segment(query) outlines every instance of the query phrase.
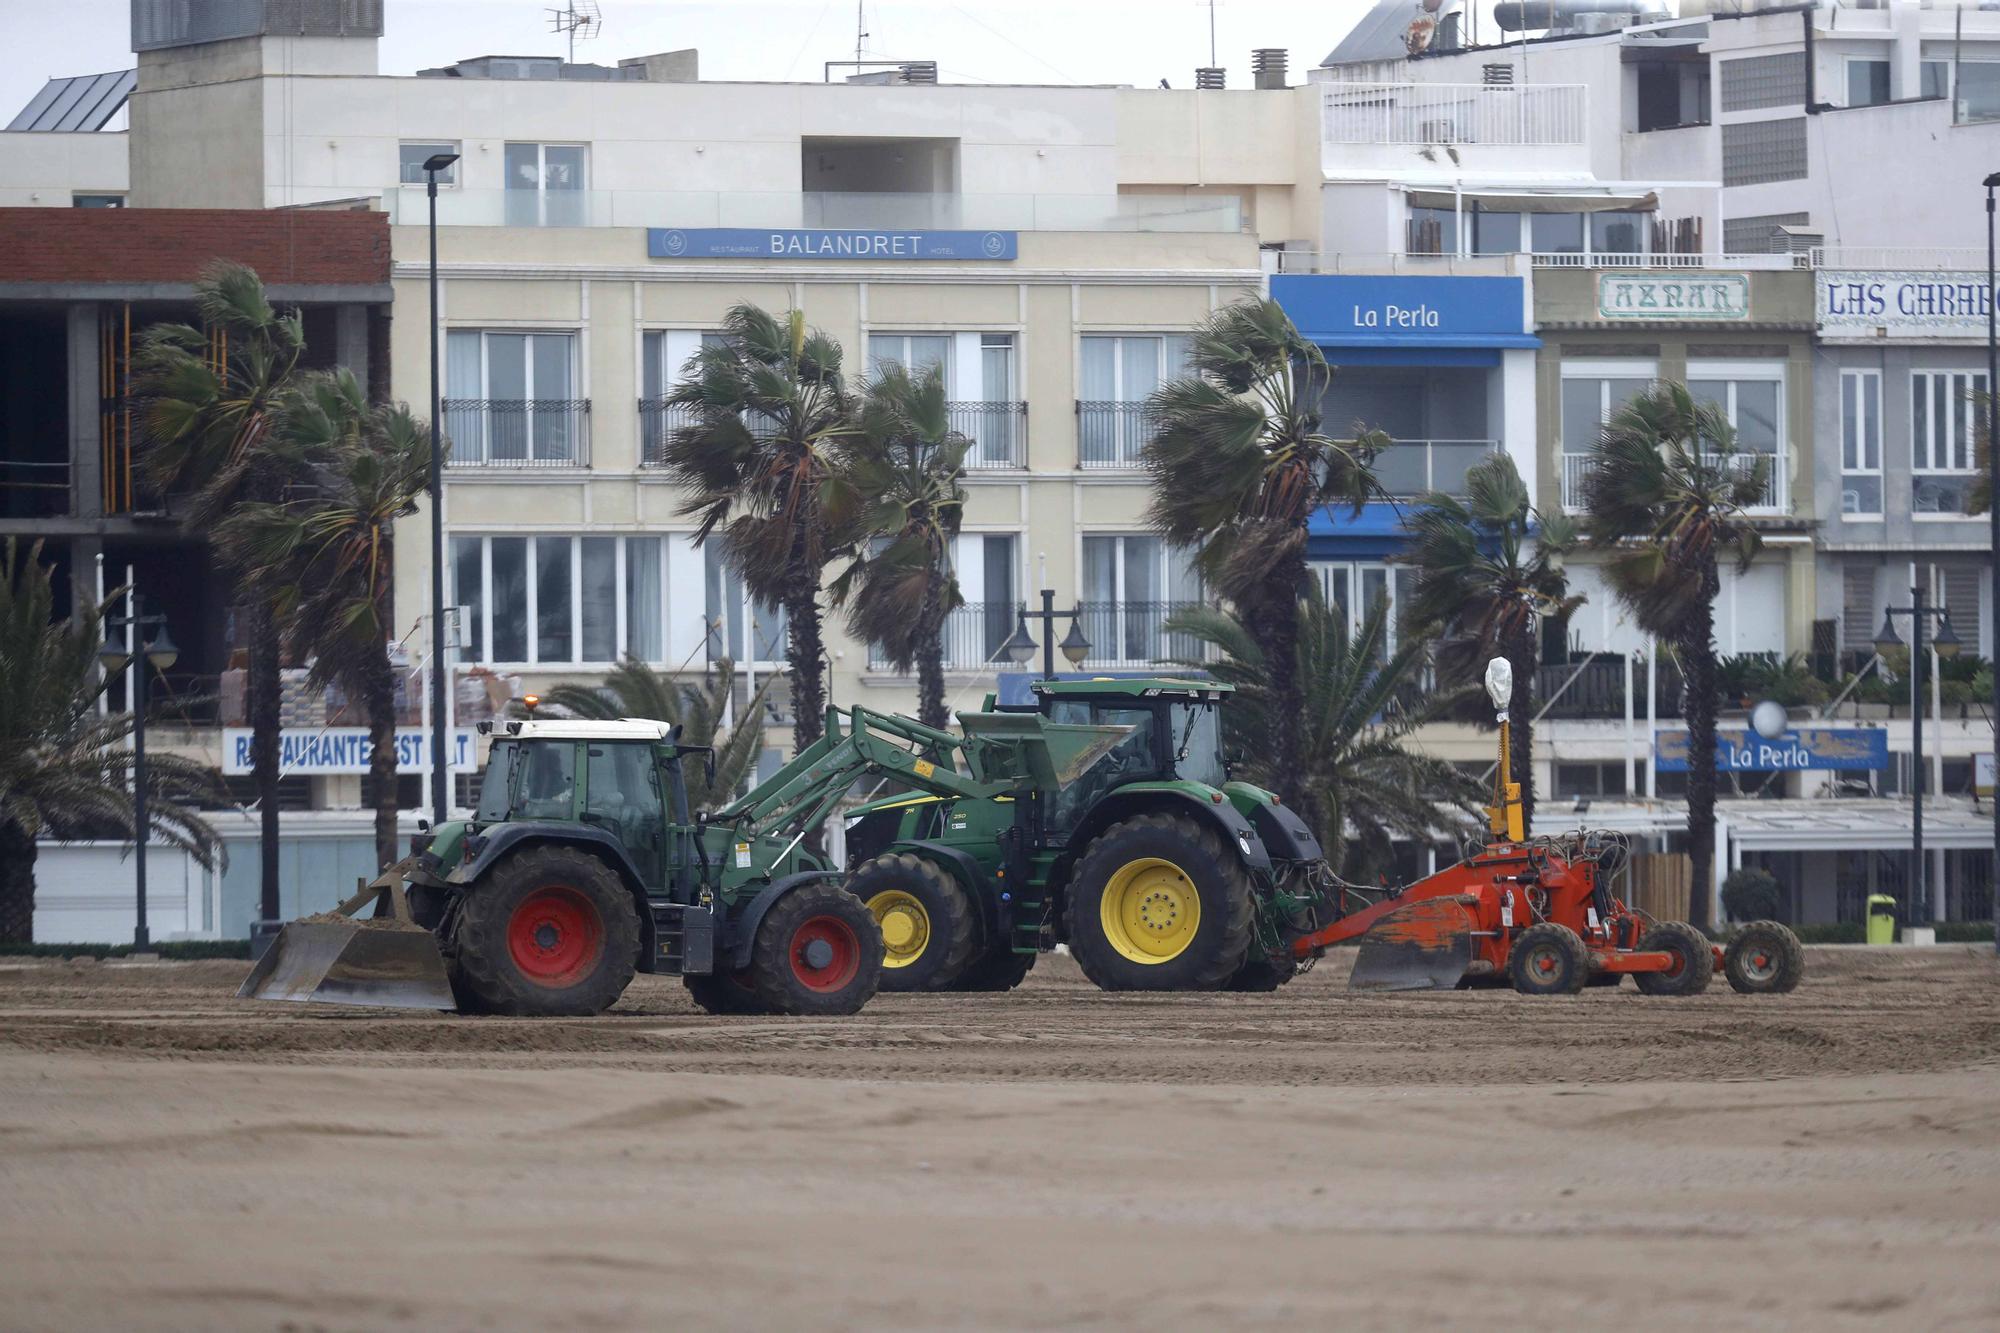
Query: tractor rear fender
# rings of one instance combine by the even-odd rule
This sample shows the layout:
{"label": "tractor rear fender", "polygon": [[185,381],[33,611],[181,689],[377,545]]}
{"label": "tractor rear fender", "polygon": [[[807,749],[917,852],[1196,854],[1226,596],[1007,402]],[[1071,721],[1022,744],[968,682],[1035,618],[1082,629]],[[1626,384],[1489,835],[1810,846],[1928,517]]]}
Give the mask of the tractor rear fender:
{"label": "tractor rear fender", "polygon": [[908,851],[939,864],[957,879],[978,912],[983,941],[1001,938],[997,896],[992,890],[993,882],[972,856],[962,848],[936,842],[919,840],[902,840],[889,845],[887,852]]}
{"label": "tractor rear fender", "polygon": [[1069,838],[1068,851],[1072,864],[1088,842],[1110,825],[1124,819],[1153,812],[1174,814],[1201,820],[1217,830],[1229,845],[1236,848],[1254,877],[1268,881],[1273,870],[1270,852],[1250,821],[1216,791],[1212,800],[1204,795],[1212,789],[1185,783],[1143,782],[1120,787],[1094,807]]}
{"label": "tractor rear fender", "polygon": [[[845,875],[838,870],[813,870],[782,876],[761,890],[727,925],[727,933],[719,943],[732,956],[727,970],[739,972],[749,967],[758,928],[766,914],[787,894],[808,884],[823,882],[838,883]],[[717,971],[725,970],[718,961]]]}
{"label": "tractor rear fender", "polygon": [[[1278,861],[1314,861],[1323,859],[1324,852],[1316,837],[1305,822],[1295,811],[1272,800],[1257,800],[1249,804],[1247,816],[1271,858]],[[1231,784],[1233,790],[1239,784]]]}
{"label": "tractor rear fender", "polygon": [[654,925],[645,886],[622,843],[610,831],[587,824],[558,821],[517,821],[488,826],[466,841],[467,855],[443,882],[460,892],[473,892],[486,871],[504,856],[531,846],[550,844],[572,846],[591,853],[610,867],[632,895],[639,924],[638,971],[655,971],[656,945]]}

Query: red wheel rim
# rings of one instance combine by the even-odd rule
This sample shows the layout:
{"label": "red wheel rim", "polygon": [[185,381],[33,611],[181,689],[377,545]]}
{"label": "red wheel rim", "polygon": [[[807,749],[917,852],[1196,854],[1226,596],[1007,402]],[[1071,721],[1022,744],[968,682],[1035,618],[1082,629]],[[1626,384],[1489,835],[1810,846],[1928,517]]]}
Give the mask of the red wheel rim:
{"label": "red wheel rim", "polygon": [[789,956],[795,977],[802,985],[816,992],[835,992],[850,984],[859,970],[861,951],[858,937],[850,924],[832,914],[809,918],[798,927],[790,943]]}
{"label": "red wheel rim", "polygon": [[594,968],[604,952],[604,926],[597,908],[584,894],[567,885],[551,885],[532,891],[518,904],[509,921],[507,931],[508,950],[516,967],[527,980],[544,987],[559,989],[576,984]]}

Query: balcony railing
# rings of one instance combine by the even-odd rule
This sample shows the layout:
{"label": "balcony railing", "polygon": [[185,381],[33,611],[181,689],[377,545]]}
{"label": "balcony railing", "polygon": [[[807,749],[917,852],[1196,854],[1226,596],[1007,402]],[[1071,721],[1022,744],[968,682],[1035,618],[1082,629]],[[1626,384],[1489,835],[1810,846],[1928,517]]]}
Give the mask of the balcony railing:
{"label": "balcony railing", "polygon": [[445,433],[450,446],[448,463],[454,467],[535,468],[589,466],[589,399],[444,399]]}
{"label": "balcony railing", "polygon": [[1436,83],[1334,83],[1322,86],[1322,141],[1329,144],[1428,145],[1476,144],[1530,146],[1580,145],[1585,142],[1586,90],[1583,84],[1541,84],[1513,87]]}
{"label": "balcony railing", "polygon": [[[1013,665],[1000,650],[1015,628],[1017,607],[1013,602],[968,602],[948,613],[940,631],[944,665],[947,670],[972,671],[995,668],[1010,669]],[[872,671],[890,670],[877,645],[871,644],[868,651],[868,669]]]}
{"label": "balcony railing", "polygon": [[948,404],[950,428],[973,443],[964,456],[964,466],[970,470],[998,470],[1023,468],[1027,463],[1027,402],[1004,401],[955,401]]}
{"label": "balcony railing", "polygon": [[[1747,512],[1756,515],[1781,515],[1790,513],[1789,484],[1789,460],[1782,456],[1745,452],[1709,459],[1734,475],[1746,476],[1761,462],[1766,468],[1762,494],[1745,507]],[[1596,454],[1563,453],[1559,456],[1561,465],[1561,502],[1567,512],[1581,512],[1585,504],[1584,493],[1588,478],[1597,470]]]}
{"label": "balcony railing", "polygon": [[[1026,466],[1027,403],[1015,401],[967,401],[948,403],[950,428],[971,442],[962,463],[967,470],[1006,470]],[[694,422],[693,409],[658,398],[641,399],[637,402],[641,426],[641,466],[656,467],[663,463],[665,446],[674,434]]]}
{"label": "balcony railing", "polygon": [[0,518],[46,518],[67,516],[71,511],[71,488],[70,465],[67,461],[42,462],[0,459]]}
{"label": "balcony railing", "polygon": [[657,398],[640,398],[637,403],[641,426],[641,466],[656,467],[663,464],[665,446],[674,434],[694,422],[693,409]]}
{"label": "balcony railing", "polygon": [[[1535,713],[1550,720],[1621,720],[1625,717],[1628,665],[1622,656],[1599,657],[1583,664],[1547,664],[1538,668],[1535,692]],[[1656,694],[1654,717],[1680,718],[1684,686],[1678,671],[1666,660],[1654,667]],[[1634,682],[1633,716],[1641,719],[1648,715],[1644,697],[1648,668],[1641,662],[1631,669]]]}
{"label": "balcony railing", "polygon": [[1456,495],[1464,495],[1466,474],[1478,463],[1498,450],[1498,442],[1490,440],[1405,440],[1397,439],[1377,456],[1374,469],[1378,481],[1389,496],[1401,500],[1413,499],[1428,491],[1441,491]]}
{"label": "balcony railing", "polygon": [[1085,667],[1145,667],[1166,659],[1198,659],[1204,656],[1204,645],[1190,634],[1167,631],[1166,623],[1175,613],[1202,605],[1195,601],[1143,601],[1087,602],[1080,603],[1082,629],[1091,646]]}
{"label": "balcony railing", "polygon": [[1153,431],[1153,417],[1148,404],[1142,401],[1078,400],[1076,404],[1079,467],[1086,469],[1137,468],[1140,464],[1141,453]]}
{"label": "balcony railing", "polygon": [[[1243,228],[1242,206],[1238,198],[1125,195],[1111,191],[1089,194],[967,194],[944,192],[657,191],[630,190],[547,191],[462,188],[438,193],[438,222],[447,226],[908,229],[916,228],[1015,231],[1236,233]],[[425,225],[428,200],[423,186],[390,185],[381,194],[392,224]]]}

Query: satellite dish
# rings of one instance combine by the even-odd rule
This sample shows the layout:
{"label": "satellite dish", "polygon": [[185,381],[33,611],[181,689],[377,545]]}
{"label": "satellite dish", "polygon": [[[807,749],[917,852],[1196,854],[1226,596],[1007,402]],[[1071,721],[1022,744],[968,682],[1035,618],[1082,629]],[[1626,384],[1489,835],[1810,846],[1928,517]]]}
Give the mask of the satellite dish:
{"label": "satellite dish", "polygon": [[1405,45],[1410,55],[1419,55],[1428,48],[1433,38],[1437,25],[1435,20],[1428,17],[1419,17],[1410,24],[1405,35]]}

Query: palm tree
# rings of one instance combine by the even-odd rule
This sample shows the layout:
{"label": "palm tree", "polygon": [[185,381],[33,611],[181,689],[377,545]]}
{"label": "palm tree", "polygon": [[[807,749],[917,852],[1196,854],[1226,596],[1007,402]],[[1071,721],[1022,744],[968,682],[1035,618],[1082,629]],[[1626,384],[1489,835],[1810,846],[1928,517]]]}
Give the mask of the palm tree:
{"label": "palm tree", "polygon": [[1213,606],[1189,609],[1169,618],[1168,631],[1185,633],[1214,650],[1213,656],[1175,663],[1203,670],[1238,689],[1223,716],[1228,751],[1246,756],[1241,771],[1257,784],[1277,789],[1281,780],[1276,733],[1303,725],[1294,750],[1303,769],[1294,776],[1302,796],[1295,806],[1319,836],[1329,863],[1355,875],[1376,873],[1388,864],[1393,838],[1430,842],[1480,804],[1484,794],[1477,784],[1446,761],[1407,748],[1415,730],[1448,717],[1462,692],[1423,693],[1417,686],[1423,663],[1421,642],[1410,642],[1384,657],[1388,607],[1380,599],[1370,608],[1359,631],[1350,637],[1344,612],[1328,606],[1315,587],[1300,603],[1293,678],[1303,686],[1303,713],[1290,712],[1277,702],[1276,674],[1245,620]]}
{"label": "palm tree", "polygon": [[964,457],[971,442],[951,429],[942,369],[935,366],[915,377],[900,364],[887,364],[869,385],[861,411],[861,430],[849,446],[850,480],[866,501],[859,523],[869,542],[832,586],[834,602],[848,604],[850,630],[861,640],[878,644],[883,658],[898,672],[917,668],[919,717],[924,724],[942,729],[950,724],[944,695],[942,630],[946,617],[964,602],[951,563],[951,548],[962,521]]}
{"label": "palm tree", "polygon": [[[269,304],[257,274],[244,266],[225,262],[211,267],[196,284],[194,302],[203,327],[172,323],[152,326],[141,336],[133,392],[145,403],[143,467],[152,486],[176,496],[188,531],[207,532],[241,502],[274,502],[301,472],[301,459],[274,441],[277,404],[297,368],[305,346],[302,319],[296,311],[280,313]],[[247,711],[252,734],[252,767],[260,818],[260,917],[271,921],[279,914],[279,749],[282,720],[282,656],[279,629],[267,603],[254,597],[245,608],[249,656]],[[242,585],[256,571],[232,566],[229,570]]]}
{"label": "palm tree", "polygon": [[846,447],[855,430],[852,398],[844,385],[839,344],[807,324],[798,309],[778,318],[749,303],[728,310],[720,339],[690,357],[686,379],[666,400],[694,418],[664,443],[664,471],[690,496],[681,512],[700,515],[697,546],[719,532],[725,541],[724,560],[754,598],[785,610],[795,747],[802,749],[820,737],[824,729],[825,669],[820,590],[825,567],[853,545],[860,500],[846,476]]}
{"label": "palm tree", "polygon": [[711,810],[729,802],[744,785],[763,746],[763,703],[772,683],[769,677],[744,707],[740,722],[724,736],[722,726],[735,676],[734,663],[725,658],[712,663],[701,686],[677,681],[641,661],[628,659],[611,669],[602,684],[558,683],[544,692],[537,710],[585,720],[646,719],[680,725],[682,745],[712,747],[716,756],[712,781],[703,769],[684,769],[690,812]]}
{"label": "palm tree", "polygon": [[1533,688],[1539,663],[1537,616],[1567,617],[1585,599],[1569,596],[1560,558],[1576,544],[1577,534],[1568,517],[1532,509],[1526,486],[1510,456],[1497,452],[1468,471],[1464,497],[1439,492],[1426,494],[1404,522],[1413,539],[1401,560],[1415,567],[1414,597],[1407,619],[1410,635],[1430,638],[1439,679],[1452,686],[1477,682],[1489,658],[1503,655],[1512,666],[1513,690],[1509,705],[1512,777],[1520,781],[1524,820],[1532,822],[1535,798],[1532,763]]}
{"label": "palm tree", "polygon": [[1750,467],[1742,467],[1732,428],[1720,406],[1695,401],[1683,383],[1658,383],[1626,404],[1603,429],[1593,448],[1594,467],[1584,483],[1585,528],[1593,545],[1609,552],[1604,570],[1617,596],[1631,609],[1638,624],[1673,647],[1685,679],[1685,711],[1689,729],[1688,830],[1692,868],[1691,923],[1708,925],[1714,841],[1717,656],[1713,639],[1713,603],[1719,591],[1719,553],[1733,548],[1740,568],[1746,568],[1760,546],[1758,533],[1742,514],[1764,491],[1769,474],[1763,459],[1750,454]]}
{"label": "palm tree", "polygon": [[245,503],[218,527],[217,540],[233,565],[260,571],[256,582],[274,607],[293,653],[310,658],[308,685],[315,690],[335,686],[362,704],[371,736],[370,791],[374,805],[377,860],[384,867],[397,859],[396,673],[391,660],[394,526],[413,513],[426,488],[432,446],[428,430],[402,404],[369,406],[363,388],[349,370],[304,376],[284,398],[281,431],[314,465],[306,493],[279,503]]}
{"label": "palm tree", "polygon": [[[103,608],[83,606],[67,621],[53,622],[53,571],[41,563],[39,542],[23,558],[10,537],[0,562],[0,944],[32,942],[38,837],[135,837],[131,790],[134,755],[125,743],[135,724],[131,713],[96,714],[95,704],[107,681],[96,678]],[[220,796],[219,783],[207,767],[168,752],[147,757],[148,823],[164,840],[193,854],[204,867],[211,866],[219,841],[193,805],[203,797]]]}
{"label": "palm tree", "polygon": [[1271,671],[1273,706],[1299,724],[1276,727],[1272,734],[1275,787],[1288,800],[1301,794],[1304,685],[1293,675],[1306,575],[1307,523],[1324,506],[1346,505],[1355,513],[1378,489],[1369,470],[1385,440],[1375,433],[1340,441],[1321,432],[1320,405],[1333,373],[1317,346],[1301,336],[1275,300],[1240,301],[1211,314],[1192,335],[1188,374],[1162,385],[1148,401],[1156,427],[1142,455],[1154,491],[1148,521],[1170,544],[1200,551],[1197,564],[1207,584],[1234,605]]}

